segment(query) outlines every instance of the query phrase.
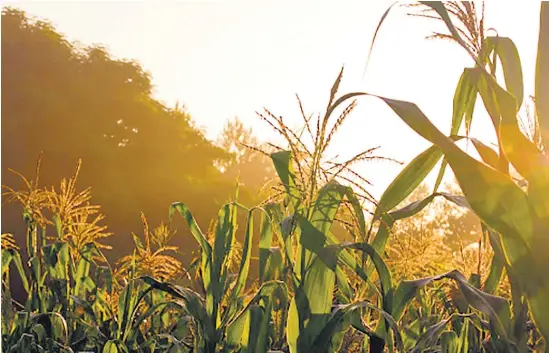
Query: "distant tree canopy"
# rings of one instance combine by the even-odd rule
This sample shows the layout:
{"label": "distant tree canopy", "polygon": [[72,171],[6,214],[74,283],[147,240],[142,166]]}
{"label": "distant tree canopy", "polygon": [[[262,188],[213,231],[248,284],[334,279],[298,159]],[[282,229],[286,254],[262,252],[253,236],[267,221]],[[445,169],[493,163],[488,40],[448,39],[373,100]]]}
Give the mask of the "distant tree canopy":
{"label": "distant tree canopy", "polygon": [[[139,211],[143,211],[154,225],[167,218],[168,207],[172,202],[181,201],[188,204],[203,228],[207,228],[209,220],[217,214],[218,207],[234,194],[235,173],[224,175],[217,166],[230,164],[234,157],[233,152],[217,146],[210,141],[194,126],[189,114],[180,108],[169,108],[151,96],[152,87],[150,77],[137,62],[113,59],[105,49],[97,46],[85,47],[70,43],[48,23],[29,19],[23,11],[4,7],[2,14],[2,183],[17,188],[21,181],[7,169],[12,168],[30,177],[33,173],[37,156],[43,151],[41,185],[57,185],[61,177],[70,175],[79,157],[84,160],[78,183],[81,189],[91,185],[94,203],[101,205],[109,227],[115,234],[111,239],[112,245],[129,244],[130,231],[140,229]],[[2,207],[2,231],[16,233],[24,230],[19,207]],[[255,201],[247,190],[240,190],[241,201],[247,203]]]}
{"label": "distant tree canopy", "polygon": [[272,163],[270,159],[266,157],[264,153],[271,150],[268,145],[258,146],[259,142],[255,136],[253,136],[251,128],[246,128],[241,120],[236,117],[227,122],[218,139],[218,145],[226,151],[230,152],[234,158],[227,160],[222,160],[219,164],[220,168],[228,178],[234,179],[238,178],[240,184],[252,190],[263,191],[262,195],[269,192],[268,188],[266,187],[276,174]]}

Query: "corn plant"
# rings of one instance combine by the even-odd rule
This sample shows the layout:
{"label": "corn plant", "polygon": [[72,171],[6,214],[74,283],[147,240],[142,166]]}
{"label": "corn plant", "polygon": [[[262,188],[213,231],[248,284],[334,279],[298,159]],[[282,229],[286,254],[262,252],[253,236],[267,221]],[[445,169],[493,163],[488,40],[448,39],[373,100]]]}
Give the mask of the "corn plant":
{"label": "corn plant", "polygon": [[136,276],[150,275],[154,278],[164,281],[174,280],[180,276],[183,271],[183,266],[181,262],[174,257],[167,254],[169,252],[175,252],[179,249],[174,246],[169,246],[168,242],[175,232],[171,232],[169,228],[162,224],[150,232],[149,225],[144,213],[141,213],[141,219],[143,224],[144,240],[144,244],[138,236],[133,232],[132,235],[136,250],[135,254],[125,256],[117,261],[118,268],[116,272],[115,276],[123,278],[127,278],[128,273],[132,268],[135,256],[136,267],[135,272]]}
{"label": "corn plant", "polygon": [[[450,200],[473,210],[482,221],[494,251],[491,273],[483,287],[491,289],[500,279],[504,268],[512,286],[512,314],[508,303],[483,293],[484,300],[477,303],[476,308],[491,317],[491,343],[497,346],[499,351],[528,351],[527,306],[537,328],[546,342],[549,336],[548,306],[549,284],[545,274],[549,267],[548,208],[549,163],[544,152],[521,131],[517,116],[523,101],[522,69],[517,49],[511,39],[499,36],[482,38],[479,49],[475,51],[462,30],[456,27],[450,14],[458,14],[455,4],[447,8],[440,2],[421,2],[445,23],[450,32],[448,36],[461,45],[475,61],[475,67],[465,69],[456,90],[450,137],[446,136],[435,127],[415,104],[379,96],[408,126],[434,145],[414,159],[394,181],[382,196],[375,215],[377,219],[390,218],[387,213],[416,188],[444,155],[443,169],[447,164],[451,167],[465,197],[461,198],[451,195],[442,195]],[[496,130],[499,150],[495,151],[476,139],[472,141],[483,161],[475,160],[456,145],[457,133],[464,121],[470,124],[477,94],[481,98]],[[542,140],[547,142],[547,122],[545,77],[548,65],[547,46],[547,7],[543,2],[540,15],[540,32],[536,73],[536,107]],[[502,88],[495,78],[498,58],[501,63],[506,89]],[[340,97],[338,104],[348,99],[371,94],[363,92],[354,92]],[[517,182],[510,172],[511,165],[524,179]],[[379,249],[383,248],[386,235],[378,233]],[[540,350],[547,351],[547,343],[533,342]],[[419,203],[427,203],[438,194],[435,189],[433,195]],[[465,13],[472,7],[464,3]]]}
{"label": "corn plant", "polygon": [[[77,193],[75,185],[80,163],[74,176],[68,180],[62,180],[60,192],[38,187],[39,159],[36,178],[30,182],[23,177],[27,190],[19,191],[9,188],[6,195],[22,204],[24,218],[27,224],[27,239],[26,248],[28,261],[24,261],[11,234],[2,235],[2,348],[7,352],[40,351],[54,352],[95,350],[100,352],[106,345],[112,347],[111,340],[122,351],[137,347],[144,352],[156,351],[149,344],[144,346],[142,341],[151,340],[155,344],[159,339],[157,330],[174,323],[164,316],[164,326],[155,322],[146,329],[142,325],[154,311],[149,312],[143,309],[158,306],[165,300],[163,293],[149,293],[145,284],[137,285],[131,281],[123,291],[115,311],[108,304],[108,299],[116,295],[119,287],[113,280],[112,269],[101,252],[101,244],[96,242],[107,234],[103,232],[106,227],[98,225],[96,220],[86,222],[87,215],[96,213],[97,206],[90,206],[88,202],[91,196],[89,189]],[[18,271],[27,299],[19,304],[11,297],[10,272],[14,268]],[[57,236],[47,236],[49,231],[48,225],[54,226]],[[52,218],[46,218],[44,210],[54,211]],[[128,298],[140,298],[137,302],[128,300]],[[167,335],[171,330],[163,330]]]}
{"label": "corn plant", "polygon": [[[150,276],[142,279],[153,288],[167,293],[183,302],[186,311],[193,319],[197,329],[194,341],[194,351],[206,353],[210,352],[239,350],[243,352],[266,352],[269,347],[270,324],[275,298],[285,298],[287,290],[283,282],[274,280],[264,281],[251,297],[244,295],[250,267],[252,245],[254,241],[253,215],[255,211],[261,212],[263,217],[267,217],[266,210],[257,207],[247,209],[235,201],[223,206],[218,215],[214,242],[213,246],[207,241],[207,237],[203,234],[187,206],[181,203],[174,203],[170,208],[170,221],[176,212],[182,215],[189,227],[191,234],[201,247],[200,262],[199,266],[202,288],[206,298],[187,288],[164,282],[160,282]],[[235,241],[237,212],[239,208],[249,213],[245,234],[242,258],[237,274],[230,273],[228,263],[230,250]],[[272,236],[271,222],[262,222],[260,242]],[[263,251],[260,255],[263,263],[267,262],[262,257],[266,255]]]}

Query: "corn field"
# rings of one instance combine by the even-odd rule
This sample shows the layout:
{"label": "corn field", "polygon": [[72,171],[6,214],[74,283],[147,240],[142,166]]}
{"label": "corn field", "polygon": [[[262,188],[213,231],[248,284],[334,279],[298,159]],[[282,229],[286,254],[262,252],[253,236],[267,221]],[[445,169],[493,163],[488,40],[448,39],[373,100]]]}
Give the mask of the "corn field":
{"label": "corn field", "polygon": [[[91,204],[91,190],[76,191],[80,161],[72,178],[62,180],[58,188],[39,187],[40,160],[33,181],[21,176],[26,188],[22,191],[5,186],[4,198],[21,204],[27,234],[2,234],[2,352],[143,352],[197,352],[287,352],[291,353],[328,352],[549,352],[549,161],[544,146],[549,146],[549,6],[541,4],[532,131],[525,127],[518,112],[525,103],[521,61],[516,46],[510,38],[484,35],[483,18],[471,2],[421,2],[415,15],[442,21],[448,31],[433,36],[453,41],[469,54],[476,65],[464,69],[454,94],[451,129],[447,135],[434,126],[416,104],[362,92],[339,93],[343,69],[331,89],[327,110],[316,120],[305,117],[302,131],[291,131],[281,119],[267,111],[260,116],[286,139],[288,146],[268,153],[277,174],[271,198],[253,208],[238,202],[238,193],[213,216],[211,228],[197,223],[187,204],[177,201],[169,206],[169,222],[152,229],[142,213],[143,234],[133,234],[134,252],[112,264],[105,258],[103,240],[110,236],[99,207]],[[370,149],[337,166],[325,163],[323,154],[339,126],[362,97],[375,97],[386,103],[401,120],[432,145],[406,165],[376,202],[361,183],[349,177],[353,162],[375,157]],[[395,227],[424,209],[437,198],[477,214],[482,226],[482,240],[488,249],[485,267],[466,275],[457,270],[440,273],[425,270],[422,278],[402,278],[398,265],[386,255],[406,248],[388,247]],[[477,99],[482,100],[498,138],[497,149],[468,136]],[[188,269],[176,256],[179,248],[168,245],[169,240],[182,234],[193,237],[201,249]],[[426,198],[401,206],[441,161],[438,180]],[[453,171],[461,192],[454,194],[438,190],[447,167]],[[25,301],[15,301],[11,288],[14,277],[23,284]],[[457,145],[470,141],[481,158],[476,160]],[[172,220],[182,217],[188,229],[172,230]],[[17,247],[14,237],[25,237],[25,249]],[[258,275],[252,275],[252,265],[257,251]],[[182,286],[180,280],[194,277],[194,285]],[[247,224],[237,224],[238,214],[247,215]],[[312,141],[312,147],[304,145],[305,135]],[[364,210],[373,207],[371,219]],[[333,117],[339,107],[343,111],[339,117]],[[378,30],[389,12],[389,8],[379,23]],[[466,134],[458,135],[464,125]]]}

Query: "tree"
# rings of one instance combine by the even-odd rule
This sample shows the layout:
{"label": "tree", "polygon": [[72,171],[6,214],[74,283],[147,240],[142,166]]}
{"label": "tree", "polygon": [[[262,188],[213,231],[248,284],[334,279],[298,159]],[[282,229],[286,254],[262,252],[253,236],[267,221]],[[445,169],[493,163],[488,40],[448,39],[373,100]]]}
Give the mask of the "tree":
{"label": "tree", "polygon": [[[258,140],[253,134],[251,128],[246,128],[240,119],[236,117],[227,121],[224,128],[218,138],[218,145],[225,150],[232,154],[232,158],[219,165],[225,176],[231,180],[238,179],[241,184],[254,192],[258,192],[271,178],[275,177],[275,172],[270,158],[258,150],[259,145]],[[268,150],[267,146],[261,146],[263,150]]]}
{"label": "tree", "polygon": [[[206,139],[203,133],[195,127],[189,113],[180,107],[170,108],[151,96],[152,86],[149,74],[136,61],[112,59],[106,49],[96,46],[85,47],[68,42],[49,22],[31,20],[24,12],[11,8],[3,8],[2,16],[2,182],[17,189],[20,180],[7,169],[12,168],[26,175],[32,175],[37,156],[43,151],[43,165],[40,181],[42,185],[55,185],[62,176],[69,175],[79,157],[83,163],[78,183],[81,188],[92,186],[93,203],[102,205],[109,228],[115,234],[110,239],[114,249],[110,257],[118,257],[122,253],[115,244],[126,244],[130,237],[130,230],[139,228],[139,212],[144,211],[152,223],[159,223],[167,218],[167,208],[172,202],[181,201],[189,204],[201,226],[206,227],[209,219],[217,213],[218,206],[234,194],[234,181],[222,174],[216,166],[229,160],[230,154]],[[2,228],[14,234],[24,234],[24,225],[17,207],[2,207]],[[241,201],[246,202],[247,192],[241,191]],[[187,237],[176,237],[180,246]]]}

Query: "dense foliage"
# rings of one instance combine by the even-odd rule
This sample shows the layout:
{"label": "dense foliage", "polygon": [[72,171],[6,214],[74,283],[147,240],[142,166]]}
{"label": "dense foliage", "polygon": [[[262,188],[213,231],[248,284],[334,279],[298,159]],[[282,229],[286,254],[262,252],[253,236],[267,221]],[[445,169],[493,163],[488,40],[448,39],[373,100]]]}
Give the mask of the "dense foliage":
{"label": "dense foliage", "polygon": [[[210,216],[233,192],[236,178],[239,174],[247,180],[254,176],[269,175],[268,171],[262,171],[262,161],[253,153],[247,154],[253,168],[242,169],[232,163],[231,174],[224,175],[217,166],[231,163],[236,158],[232,152],[209,141],[194,124],[189,114],[182,107],[169,108],[153,97],[150,77],[137,62],[111,58],[106,49],[96,46],[86,47],[76,43],[70,43],[47,22],[30,20],[25,13],[6,7],[2,12],[2,176],[4,184],[16,186],[20,181],[18,176],[8,172],[10,168],[31,176],[37,155],[42,151],[44,162],[48,167],[41,172],[41,181],[45,186],[55,183],[59,174],[68,175],[78,159],[83,159],[85,167],[78,178],[83,185],[90,185],[94,191],[94,199],[108,216],[109,229],[117,235],[108,240],[113,247],[113,258],[122,255],[118,250],[128,241],[127,230],[139,227],[139,212],[143,211],[155,224],[165,219],[165,205],[173,201],[173,197],[184,197],[202,222],[207,222]],[[5,232],[19,233],[25,230],[17,215],[18,209],[8,206],[2,208],[2,227]],[[256,184],[241,189],[241,199],[255,203]],[[235,127],[235,134],[222,137],[223,144],[235,143],[242,138]]]}
{"label": "dense foliage", "polygon": [[[549,268],[549,163],[544,147],[547,141],[546,78],[548,65],[547,5],[542,4],[538,59],[536,71],[535,134],[522,130],[517,116],[523,103],[522,69],[515,45],[508,37],[485,37],[482,20],[471,3],[424,2],[422,16],[442,19],[451,33],[434,35],[456,41],[473,57],[476,67],[465,69],[456,90],[451,130],[448,137],[438,130],[415,104],[379,96],[404,122],[433,145],[410,162],[375,203],[361,182],[365,178],[351,179],[353,161],[370,158],[372,149],[333,167],[322,155],[338,127],[357,103],[351,101],[335,119],[335,112],[348,99],[372,95],[363,91],[338,95],[343,70],[333,84],[326,112],[315,120],[304,117],[305,125],[301,131],[291,131],[281,119],[267,112],[263,118],[287,139],[288,147],[268,154],[278,177],[267,201],[249,209],[237,192],[220,208],[208,229],[197,219],[187,203],[171,203],[167,223],[151,230],[147,218],[142,214],[143,236],[133,234],[134,251],[111,265],[102,252],[109,234],[100,224],[99,208],[90,204],[90,190],[77,191],[75,184],[80,168],[57,188],[39,187],[38,172],[23,190],[7,188],[5,196],[21,203],[26,227],[24,249],[20,251],[11,233],[2,235],[2,349],[8,352],[288,352],[293,353],[316,352],[549,352],[549,277],[545,276]],[[422,255],[443,262],[422,249],[435,242],[439,249],[456,247],[456,237],[423,241],[422,225],[409,221],[438,199],[479,217],[477,259],[475,266],[455,264],[467,272],[421,263]],[[497,133],[498,151],[468,135],[477,96],[483,101]],[[185,220],[187,238],[196,240],[200,250],[192,264],[185,270],[174,254],[177,248],[167,244],[174,236],[173,222],[177,219]],[[440,177],[448,166],[453,170],[460,189],[440,191],[441,176],[431,192],[418,187],[441,159]],[[24,301],[11,300],[10,277],[20,278],[25,292]],[[476,160],[456,145],[470,139],[481,158]],[[370,203],[375,204],[372,221],[368,222],[363,208]],[[418,257],[416,273],[400,260]],[[252,275],[253,250],[258,249],[258,275]],[[231,169],[231,164],[217,159],[218,171]],[[499,67],[503,71],[505,90],[496,79]],[[176,280],[181,275],[191,280],[186,286]],[[417,245],[412,247],[403,245],[403,237]],[[439,231],[455,235],[449,226]],[[465,124],[465,136],[457,135]],[[308,137],[313,147],[302,142]],[[423,197],[410,200],[412,193]]]}

